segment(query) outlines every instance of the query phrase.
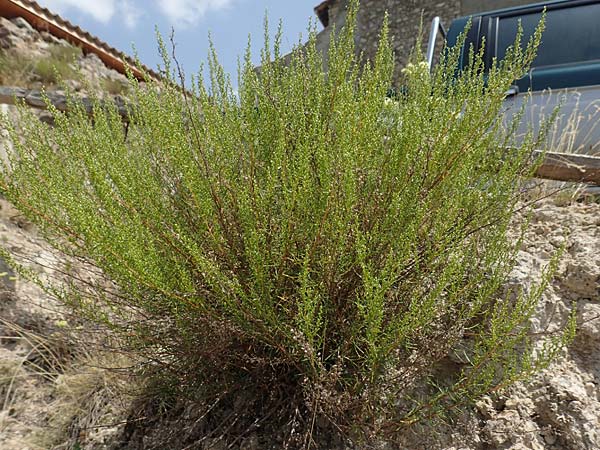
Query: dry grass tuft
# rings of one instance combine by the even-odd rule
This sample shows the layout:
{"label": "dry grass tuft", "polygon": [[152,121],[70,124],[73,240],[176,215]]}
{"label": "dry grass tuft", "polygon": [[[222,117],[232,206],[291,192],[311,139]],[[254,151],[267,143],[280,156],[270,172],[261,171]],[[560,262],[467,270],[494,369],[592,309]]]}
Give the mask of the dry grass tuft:
{"label": "dry grass tuft", "polygon": [[16,323],[0,319],[4,347],[0,347],[0,435],[4,432],[14,436],[21,436],[17,442],[0,440],[0,445],[17,446],[12,448],[56,449],[79,448],[90,442],[104,442],[107,436],[117,432],[124,423],[132,398],[126,390],[132,384],[120,369],[131,365],[131,361],[126,357],[103,351],[79,330],[73,329],[64,321],[59,321],[49,327],[34,331]]}
{"label": "dry grass tuft", "polygon": [[121,95],[121,96],[125,95],[130,92],[129,86],[127,82],[112,78],[108,77],[102,78],[101,84],[102,90],[112,95]]}
{"label": "dry grass tuft", "polygon": [[107,437],[116,434],[124,424],[132,398],[127,391],[129,380],[119,371],[114,369],[130,364],[127,358],[106,354],[93,354],[88,356],[56,379],[53,392],[55,399],[48,417],[48,427],[41,430],[32,437],[32,443],[47,448],[77,448],[93,442],[104,442]]}

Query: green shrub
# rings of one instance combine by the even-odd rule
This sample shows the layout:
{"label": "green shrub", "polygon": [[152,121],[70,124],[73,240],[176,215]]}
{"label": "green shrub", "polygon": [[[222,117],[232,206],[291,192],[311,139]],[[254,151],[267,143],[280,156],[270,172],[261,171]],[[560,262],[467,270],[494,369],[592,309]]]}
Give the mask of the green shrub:
{"label": "green shrub", "polygon": [[[405,71],[405,87],[399,100],[386,99],[394,64],[385,25],[376,59],[362,69],[355,55],[353,32],[356,1],[346,25],[329,49],[329,73],[324,72],[313,29],[307,46],[296,49],[287,67],[281,62],[278,37],[272,52],[267,38],[260,71],[253,69],[248,51],[239,73],[238,95],[212,52],[209,58],[210,77],[207,87],[201,73],[187,92],[175,87],[177,68],[164,58],[171,82],[130,82],[133,107],[127,133],[115,108],[96,106],[92,121],[75,102],[69,116],[56,112],[54,130],[23,112],[21,134],[12,133],[15,147],[1,179],[2,191],[60,251],[92,268],[93,276],[72,277],[71,283],[54,291],[82,315],[118,333],[130,348],[149,359],[143,373],[162,376],[174,395],[195,397],[223,392],[232,397],[249,391],[300,420],[307,430],[330,422],[338,430],[359,434],[394,433],[422,419],[439,416],[543,368],[573,333],[573,320],[562,334],[534,344],[529,335],[528,321],[553,269],[549,268],[542,282],[528,291],[500,294],[514,262],[515,243],[506,236],[522,182],[532,173],[531,152],[536,140],[531,135],[507,157],[505,145],[509,140],[498,119],[507,87],[527,70],[540,39],[541,27],[525,49],[518,45],[484,77],[481,55],[471,55],[472,65],[456,76],[457,49],[450,49],[444,62],[430,75],[418,52]],[[452,351],[462,362],[441,370]]]}

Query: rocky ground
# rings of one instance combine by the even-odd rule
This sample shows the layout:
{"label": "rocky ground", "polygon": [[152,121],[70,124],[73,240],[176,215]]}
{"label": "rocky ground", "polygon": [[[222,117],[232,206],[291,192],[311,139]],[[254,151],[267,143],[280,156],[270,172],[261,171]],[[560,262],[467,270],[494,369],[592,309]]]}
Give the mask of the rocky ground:
{"label": "rocky ground", "polygon": [[544,295],[531,328],[534,333],[552,332],[565,319],[573,307],[577,310],[578,334],[573,344],[558,361],[531,382],[517,385],[498,402],[482,401],[478,406],[482,421],[480,438],[483,445],[496,449],[600,449],[600,333],[600,205],[580,203],[561,205],[551,199],[539,205],[533,212],[532,223],[519,256],[518,265],[510,282],[527,286],[565,239],[567,244],[555,279]]}
{"label": "rocky ground", "polygon": [[[577,312],[577,335],[573,343],[553,364],[530,381],[519,383],[497,396],[484,398],[477,403],[475,412],[465,415],[459,423],[433,430],[425,428],[405,438],[399,449],[486,450],[590,450],[600,448],[600,318],[600,204],[597,196],[578,195],[567,189],[539,202],[531,211],[531,222],[518,255],[517,264],[507,284],[527,289],[538,281],[542,271],[559,248],[566,243],[555,278],[545,292],[531,324],[533,333],[541,336],[557,331],[575,307]],[[515,227],[525,218],[519,217]]]}
{"label": "rocky ground", "polygon": [[[0,293],[0,450],[24,450],[76,448],[76,442],[86,443],[85,448],[108,448],[108,442],[114,442],[115,422],[123,421],[125,411],[129,408],[127,390],[122,388],[126,380],[105,367],[118,368],[125,363],[123,358],[114,355],[107,357],[94,344],[93,329],[86,329],[48,294],[36,285],[17,275],[4,259],[0,259],[1,272]],[[34,275],[44,280],[61,281],[66,265],[55,256],[51,248],[37,236],[36,230],[5,200],[0,199],[0,239],[2,247],[17,255],[17,262],[33,269]],[[82,334],[89,337],[81,340]]]}
{"label": "rocky ground", "polygon": [[566,246],[555,278],[544,294],[536,316],[532,322],[532,332],[541,334],[555,331],[566,319],[573,307],[577,309],[577,336],[574,342],[554,364],[529,382],[518,384],[498,398],[485,398],[477,404],[478,415],[471,418],[468,434],[456,436],[448,442],[443,439],[439,448],[486,449],[584,450],[600,448],[600,327],[600,203],[570,202],[563,192],[542,202],[532,211],[532,221],[518,257],[518,263],[509,283],[527,287],[539,277],[541,270],[566,239]]}

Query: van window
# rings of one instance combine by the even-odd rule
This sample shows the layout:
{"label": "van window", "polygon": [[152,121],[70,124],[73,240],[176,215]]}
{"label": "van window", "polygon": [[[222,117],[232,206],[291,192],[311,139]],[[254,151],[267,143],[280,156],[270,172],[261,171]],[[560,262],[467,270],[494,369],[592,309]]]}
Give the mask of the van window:
{"label": "van window", "polygon": [[[600,60],[600,3],[548,10],[546,17],[546,28],[542,36],[542,41],[532,67],[537,67],[564,64],[594,60]],[[520,18],[523,29],[523,42],[526,43],[538,24],[542,13],[532,13],[517,16],[499,17],[498,22],[496,48],[496,54],[499,60],[505,56],[507,48],[514,43]]]}

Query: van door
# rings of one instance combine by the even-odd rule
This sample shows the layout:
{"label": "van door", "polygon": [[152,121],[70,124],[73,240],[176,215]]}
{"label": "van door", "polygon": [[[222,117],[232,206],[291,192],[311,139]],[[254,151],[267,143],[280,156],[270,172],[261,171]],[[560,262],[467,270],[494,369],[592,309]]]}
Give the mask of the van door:
{"label": "van door", "polygon": [[[513,114],[523,102],[527,102],[525,116],[520,132],[525,132],[529,123],[537,132],[540,122],[551,115],[555,107],[561,105],[560,113],[549,137],[549,149],[555,151],[600,154],[600,1],[571,1],[547,5],[546,26],[538,52],[530,72],[516,82],[518,93],[507,100],[507,106]],[[514,43],[519,21],[522,23],[525,44],[533,33],[541,17],[542,9],[538,6],[512,13],[499,15],[491,19],[490,54],[496,55],[500,59],[505,56],[507,48]],[[531,97],[526,93],[531,90]]]}

